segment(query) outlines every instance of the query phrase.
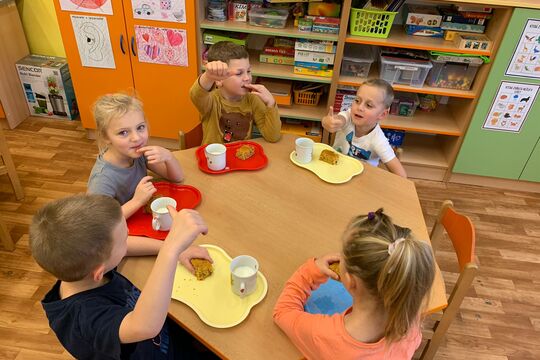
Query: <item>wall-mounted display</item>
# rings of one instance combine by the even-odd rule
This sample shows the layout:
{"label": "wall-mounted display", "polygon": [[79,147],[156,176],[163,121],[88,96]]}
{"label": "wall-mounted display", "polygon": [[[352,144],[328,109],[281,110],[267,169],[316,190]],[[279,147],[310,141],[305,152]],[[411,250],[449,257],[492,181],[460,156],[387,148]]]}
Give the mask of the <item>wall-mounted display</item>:
{"label": "wall-mounted display", "polygon": [[509,82],[503,81],[500,85],[492,104],[491,108],[483,125],[484,129],[512,132],[519,132],[524,124],[530,109],[535,100],[540,85],[535,85]]}
{"label": "wall-mounted display", "polygon": [[82,65],[87,67],[108,68],[115,69],[115,63],[111,45],[107,21],[105,17],[90,16],[74,15],[70,15]]}
{"label": "wall-mounted display", "polygon": [[143,62],[181,66],[188,66],[188,60],[186,36],[186,31],[179,29],[160,28],[144,26],[135,26],[135,32],[136,36],[139,62]]}
{"label": "wall-mounted display", "polygon": [[132,0],[133,16],[134,18],[139,19],[163,21],[171,22],[186,23],[185,12],[185,0]]}
{"label": "wall-mounted display", "polygon": [[62,10],[67,11],[81,12],[102,14],[107,15],[113,15],[112,6],[112,0],[60,0],[60,6]]}
{"label": "wall-mounted display", "polygon": [[540,20],[536,19],[528,19],[528,20],[522,32],[520,39],[513,56],[506,71],[506,75],[535,78],[540,78]]}

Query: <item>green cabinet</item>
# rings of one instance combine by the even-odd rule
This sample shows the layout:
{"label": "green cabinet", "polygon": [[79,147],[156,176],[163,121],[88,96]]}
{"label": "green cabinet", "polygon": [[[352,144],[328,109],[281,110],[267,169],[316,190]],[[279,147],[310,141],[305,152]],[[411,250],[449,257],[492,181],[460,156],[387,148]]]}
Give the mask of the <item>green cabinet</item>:
{"label": "green cabinet", "polygon": [[[540,69],[540,63],[534,56],[540,57],[540,10],[524,9],[515,9],[485,85],[453,169],[453,173],[460,173],[520,180],[540,181],[540,71],[534,72],[536,68]],[[503,121],[509,121],[520,115],[522,122],[515,121],[518,125],[513,129],[501,127],[495,129]],[[521,66],[524,60],[533,62],[531,75],[523,76],[524,70]],[[520,39],[522,33],[531,37],[532,41],[524,46]],[[520,69],[517,76],[508,69],[510,64]],[[516,110],[523,105],[527,113],[519,115]],[[531,25],[539,25],[538,32],[533,27],[531,33]],[[512,106],[508,97],[516,97]],[[519,64],[517,60],[520,55],[524,56]],[[491,120],[496,126],[489,129]],[[501,111],[496,111],[497,106],[501,106]],[[505,96],[504,89],[510,89]],[[525,49],[531,53],[524,53]]]}

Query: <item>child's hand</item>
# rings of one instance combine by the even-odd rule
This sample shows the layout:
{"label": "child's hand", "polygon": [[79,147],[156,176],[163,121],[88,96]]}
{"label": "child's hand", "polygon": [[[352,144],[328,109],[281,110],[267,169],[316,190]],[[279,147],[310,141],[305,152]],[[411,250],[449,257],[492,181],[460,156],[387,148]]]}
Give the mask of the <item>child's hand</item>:
{"label": "child's hand", "polygon": [[217,81],[224,80],[231,76],[227,63],[219,61],[213,61],[208,63],[207,63],[205,67],[205,71],[203,75],[213,82]]}
{"label": "child's hand", "polygon": [[192,245],[180,254],[179,259],[180,262],[189,272],[194,273],[194,269],[190,261],[192,259],[205,259],[213,263],[212,259],[206,248],[200,246]]}
{"label": "child's hand", "polygon": [[138,153],[142,153],[146,158],[149,164],[163,163],[169,160],[173,157],[171,152],[163,147],[157,146],[144,146],[137,150]]}
{"label": "child's hand", "polygon": [[137,201],[141,207],[149,201],[152,196],[157,190],[152,182],[150,180],[154,177],[150,176],[144,176],[140,181],[136,188],[134,193],[133,200]]}
{"label": "child's hand", "polygon": [[315,263],[322,273],[330,277],[335,280],[339,280],[339,276],[333,271],[329,268],[329,265],[333,263],[338,262],[341,260],[341,256],[337,253],[332,253],[334,254],[329,254],[319,257],[315,260]]}
{"label": "child's hand", "polygon": [[331,133],[333,133],[337,131],[342,129],[345,125],[346,120],[343,116],[335,115],[334,114],[332,105],[331,107],[330,105],[328,114],[322,119],[322,124],[324,128],[325,129]]}
{"label": "child's hand", "polygon": [[250,90],[252,94],[256,95],[257,96],[265,103],[267,107],[273,107],[275,104],[275,100],[273,96],[265,86],[260,84],[247,84],[243,86]]}
{"label": "child's hand", "polygon": [[167,207],[173,219],[173,223],[165,241],[171,241],[183,244],[187,248],[200,234],[204,235],[208,233],[208,229],[207,225],[197,211],[189,209],[183,209],[178,213],[175,208],[168,206]]}

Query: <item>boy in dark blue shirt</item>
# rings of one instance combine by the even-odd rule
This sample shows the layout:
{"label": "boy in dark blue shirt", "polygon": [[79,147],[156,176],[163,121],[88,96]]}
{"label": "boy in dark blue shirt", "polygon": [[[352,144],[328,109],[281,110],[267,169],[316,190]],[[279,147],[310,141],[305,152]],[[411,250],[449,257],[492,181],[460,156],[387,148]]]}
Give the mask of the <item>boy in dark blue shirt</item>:
{"label": "boy in dark blue shirt", "polygon": [[199,234],[207,234],[207,225],[195,210],[183,210],[179,212],[169,206],[173,221],[173,225],[158,255],[143,292],[139,291],[132,283],[116,271],[116,267],[129,250],[127,243],[127,225],[117,200],[101,195],[77,195],[49,203],[37,212],[30,227],[30,246],[33,256],[40,266],[59,279],[42,302],[51,327],[64,347],[77,359],[178,359],[187,353],[182,347],[181,330],[167,316],[176,266],[179,259],[184,264],[194,257],[208,257],[199,247],[189,247]]}

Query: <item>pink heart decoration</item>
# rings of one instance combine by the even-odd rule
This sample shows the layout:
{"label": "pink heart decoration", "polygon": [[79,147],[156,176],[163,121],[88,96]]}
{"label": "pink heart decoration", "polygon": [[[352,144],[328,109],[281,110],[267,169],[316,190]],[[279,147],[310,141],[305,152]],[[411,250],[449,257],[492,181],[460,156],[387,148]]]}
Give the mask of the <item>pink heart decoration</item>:
{"label": "pink heart decoration", "polygon": [[153,60],[157,58],[159,56],[160,52],[161,49],[156,45],[153,46],[149,45],[145,45],[144,50],[147,55]]}
{"label": "pink heart decoration", "polygon": [[109,0],[71,0],[71,2],[80,7],[90,9],[95,9],[99,8],[107,2]]}
{"label": "pink heart decoration", "polygon": [[171,46],[176,46],[182,44],[183,40],[183,38],[181,34],[176,32],[172,30],[167,30],[167,37],[169,42]]}
{"label": "pink heart decoration", "polygon": [[147,43],[149,40],[149,35],[148,33],[144,33],[142,36],[142,37]]}
{"label": "pink heart decoration", "polygon": [[164,36],[162,32],[156,32],[154,35],[154,40],[159,43],[163,45],[165,41]]}

